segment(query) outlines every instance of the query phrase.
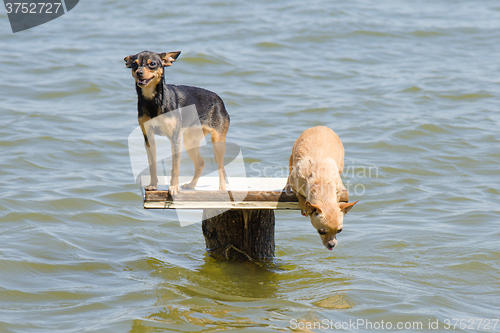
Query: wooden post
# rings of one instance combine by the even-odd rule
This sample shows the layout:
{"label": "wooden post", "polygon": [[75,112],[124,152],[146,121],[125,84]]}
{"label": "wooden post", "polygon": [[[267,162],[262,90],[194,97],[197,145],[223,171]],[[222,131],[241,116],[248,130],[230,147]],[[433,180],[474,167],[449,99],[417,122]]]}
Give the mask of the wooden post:
{"label": "wooden post", "polygon": [[202,228],[206,243],[208,253],[213,256],[229,260],[238,260],[271,259],[274,257],[275,244],[274,239],[274,231],[275,221],[274,210],[268,209],[234,209],[222,211],[204,209],[203,216]]}

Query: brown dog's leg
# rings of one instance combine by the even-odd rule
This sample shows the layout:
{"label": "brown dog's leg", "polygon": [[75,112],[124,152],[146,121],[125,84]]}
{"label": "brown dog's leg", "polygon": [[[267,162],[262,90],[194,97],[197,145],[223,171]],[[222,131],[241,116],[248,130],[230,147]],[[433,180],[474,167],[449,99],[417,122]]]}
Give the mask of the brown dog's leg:
{"label": "brown dog's leg", "polygon": [[307,216],[306,203],[306,198],[302,195],[300,193],[296,192],[296,194],[299,204],[301,210],[301,214],[304,216]]}
{"label": "brown dog's leg", "polygon": [[183,137],[184,145],[187,153],[193,162],[194,164],[195,170],[193,178],[191,182],[182,186],[183,189],[194,189],[198,181],[201,176],[205,163],[200,153],[200,143],[206,134],[202,129],[198,127],[198,128],[187,129],[184,133]]}
{"label": "brown dog's leg", "polygon": [[293,170],[293,162],[292,155],[290,155],[289,160],[289,173],[288,177],[287,182],[283,190],[283,191],[288,192],[292,192],[292,186],[294,177]]}

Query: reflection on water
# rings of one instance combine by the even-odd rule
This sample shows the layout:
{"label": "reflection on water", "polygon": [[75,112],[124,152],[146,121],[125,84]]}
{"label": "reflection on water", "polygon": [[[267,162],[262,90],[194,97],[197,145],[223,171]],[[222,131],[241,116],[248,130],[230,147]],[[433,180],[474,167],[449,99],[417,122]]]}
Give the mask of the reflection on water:
{"label": "reflection on water", "polygon": [[[205,255],[202,266],[180,277],[171,277],[171,270],[155,261],[151,266],[153,270],[151,274],[162,278],[164,282],[158,284],[156,307],[161,310],[150,314],[145,320],[135,320],[131,332],[141,332],[148,329],[162,327],[162,324],[167,324],[172,329],[184,330],[193,325],[212,329],[256,327],[261,326],[258,321],[254,320],[251,314],[254,310],[274,308],[280,308],[280,301],[276,300],[270,304],[269,300],[278,298],[276,294],[278,290],[279,273],[284,270],[278,262],[222,262]],[[241,309],[235,313],[235,307]]]}

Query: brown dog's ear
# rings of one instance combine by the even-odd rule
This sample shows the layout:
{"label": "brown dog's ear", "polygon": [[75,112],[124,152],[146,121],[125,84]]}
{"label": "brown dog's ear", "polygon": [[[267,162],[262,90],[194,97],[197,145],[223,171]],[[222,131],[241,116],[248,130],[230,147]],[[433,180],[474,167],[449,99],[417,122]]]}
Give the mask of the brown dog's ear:
{"label": "brown dog's ear", "polygon": [[311,204],[309,201],[306,201],[305,207],[307,215],[310,215],[315,212],[319,214],[322,212],[321,208],[319,206]]}
{"label": "brown dog's ear", "polygon": [[180,55],[181,51],[177,51],[175,52],[162,53],[160,54],[159,55],[162,60],[163,66],[171,66],[172,64],[177,58]]}
{"label": "brown dog's ear", "polygon": [[339,204],[340,210],[347,214],[350,209],[358,202],[360,201],[358,200],[359,201],[348,203],[341,203]]}
{"label": "brown dog's ear", "polygon": [[137,55],[131,55],[124,58],[125,63],[126,61],[126,66],[127,68],[131,68],[132,66],[133,61],[137,59]]}

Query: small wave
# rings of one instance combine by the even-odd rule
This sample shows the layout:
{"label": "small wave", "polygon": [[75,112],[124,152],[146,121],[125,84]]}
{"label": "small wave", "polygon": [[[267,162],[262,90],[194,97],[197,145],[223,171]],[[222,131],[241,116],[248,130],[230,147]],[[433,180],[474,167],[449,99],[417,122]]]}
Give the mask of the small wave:
{"label": "small wave", "polygon": [[255,46],[262,48],[281,48],[286,47],[283,45],[278,43],[268,42],[259,42],[261,43],[257,43]]}
{"label": "small wave", "polygon": [[477,100],[487,98],[491,98],[496,96],[490,94],[486,92],[479,92],[477,93],[454,94],[446,94],[436,95],[441,98],[459,101],[473,100]]}
{"label": "small wave", "polygon": [[217,64],[215,65],[230,64],[224,60],[220,57],[218,57],[197,53],[199,54],[188,56],[190,55],[182,57],[182,61],[187,63],[199,65],[212,65]]}
{"label": "small wave", "polygon": [[417,37],[429,37],[442,36],[446,36],[449,35],[443,32],[435,31],[429,31],[417,30],[410,33],[410,35]]}

